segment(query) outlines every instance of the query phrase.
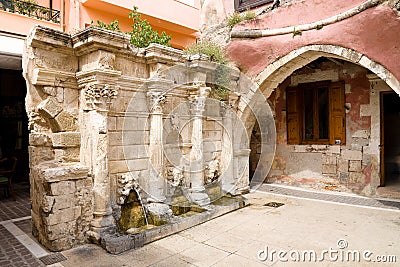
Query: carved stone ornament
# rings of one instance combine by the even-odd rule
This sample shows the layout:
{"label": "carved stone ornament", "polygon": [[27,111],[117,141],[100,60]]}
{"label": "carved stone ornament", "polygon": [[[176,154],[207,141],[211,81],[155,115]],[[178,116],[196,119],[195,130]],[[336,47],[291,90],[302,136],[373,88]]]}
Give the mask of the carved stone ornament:
{"label": "carved stone ornament", "polygon": [[150,111],[153,113],[162,113],[162,108],[161,104],[163,104],[164,103],[166,99],[162,92],[153,92],[151,91],[147,93],[147,94],[149,102]]}
{"label": "carved stone ornament", "polygon": [[210,161],[206,167],[205,180],[205,184],[209,184],[217,180],[220,175],[220,165],[217,153],[214,153],[213,155],[213,159]]}
{"label": "carved stone ornament", "polygon": [[99,64],[101,69],[105,69],[114,70],[115,56],[114,54],[108,53],[102,53],[99,60]]}
{"label": "carved stone ornament", "polygon": [[127,173],[119,174],[117,177],[117,198],[116,202],[121,205],[124,204],[126,198],[129,194],[132,189],[133,189],[138,193],[139,189],[138,176],[134,173],[129,172]]}
{"label": "carved stone ornament", "polygon": [[102,106],[111,104],[112,99],[116,98],[118,94],[118,87],[116,86],[112,86],[107,84],[103,85],[99,84],[89,84],[85,90],[84,94],[86,101],[87,106],[92,108],[95,109],[96,107],[100,107]]}
{"label": "carved stone ornament", "polygon": [[172,171],[172,180],[170,180],[172,187],[181,186],[184,178],[183,172],[183,168],[180,166],[175,166]]}
{"label": "carved stone ornament", "polygon": [[210,87],[200,86],[202,85],[197,85],[195,86],[199,86],[199,92],[198,90],[199,95],[192,95],[190,101],[192,105],[192,114],[194,115],[201,116],[203,113],[205,109],[206,99],[209,96],[211,89]]}

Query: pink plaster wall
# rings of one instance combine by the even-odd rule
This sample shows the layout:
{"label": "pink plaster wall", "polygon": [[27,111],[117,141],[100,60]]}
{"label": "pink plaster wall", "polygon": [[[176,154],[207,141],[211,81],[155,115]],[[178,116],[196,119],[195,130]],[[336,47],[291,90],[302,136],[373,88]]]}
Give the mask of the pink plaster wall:
{"label": "pink plaster wall", "polygon": [[[290,34],[252,39],[233,39],[228,48],[231,59],[238,63],[242,70],[252,77],[259,73],[270,63],[294,50],[307,45],[314,44],[323,44],[336,45],[353,49],[363,54],[384,66],[400,80],[400,70],[398,63],[400,60],[400,35],[398,31],[400,28],[400,19],[398,13],[387,5],[382,5],[369,9],[357,15],[334,24],[328,25],[319,30],[304,31],[301,35],[294,36]],[[257,22],[253,22],[252,28],[261,28],[261,26],[267,24],[265,17]],[[280,20],[285,20],[284,11],[282,7],[282,15]],[[322,12],[324,10],[314,10],[314,13]],[[332,3],[335,1],[328,1]]]}
{"label": "pink plaster wall", "polygon": [[272,29],[289,26],[293,26],[301,24],[312,23],[312,22],[328,18],[334,16],[357,6],[366,0],[338,0],[334,1],[314,0],[300,0],[285,6],[278,8],[271,12],[261,16],[258,20],[253,20],[242,23],[236,26],[235,29],[247,29],[251,28],[256,29]]}

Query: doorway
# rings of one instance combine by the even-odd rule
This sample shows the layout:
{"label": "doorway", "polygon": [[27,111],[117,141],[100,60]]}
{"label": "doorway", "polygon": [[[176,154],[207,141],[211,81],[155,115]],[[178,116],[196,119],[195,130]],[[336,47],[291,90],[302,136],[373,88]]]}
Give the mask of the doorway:
{"label": "doorway", "polygon": [[[0,169],[7,171],[10,167],[8,163],[12,159],[16,158],[16,165],[12,179],[15,191],[23,191],[18,194],[24,196],[29,195],[29,181],[29,164],[28,145],[29,139],[28,134],[28,121],[25,109],[26,86],[25,81],[22,75],[22,70],[6,69],[0,69],[0,154],[1,164]],[[9,195],[0,190],[0,198],[4,203],[4,198]]]}
{"label": "doorway", "polygon": [[381,92],[381,114],[382,118],[381,129],[382,130],[381,137],[382,137],[381,144],[381,186],[386,186],[395,187],[400,189],[400,97],[394,92]]}

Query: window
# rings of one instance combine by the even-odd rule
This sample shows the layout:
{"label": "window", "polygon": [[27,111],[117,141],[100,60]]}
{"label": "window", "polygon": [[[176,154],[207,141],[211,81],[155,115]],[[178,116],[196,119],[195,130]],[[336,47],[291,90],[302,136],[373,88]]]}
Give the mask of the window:
{"label": "window", "polygon": [[344,85],[342,82],[338,82],[332,83],[328,81],[326,82],[318,82],[314,83],[300,84],[296,87],[288,87],[286,92],[287,104],[287,136],[288,144],[329,144],[333,145],[345,144],[345,113],[344,106],[345,102]]}
{"label": "window", "polygon": [[263,5],[264,4],[273,2],[273,0],[235,0],[235,10],[240,12],[243,11],[248,10],[246,9],[252,8]]}

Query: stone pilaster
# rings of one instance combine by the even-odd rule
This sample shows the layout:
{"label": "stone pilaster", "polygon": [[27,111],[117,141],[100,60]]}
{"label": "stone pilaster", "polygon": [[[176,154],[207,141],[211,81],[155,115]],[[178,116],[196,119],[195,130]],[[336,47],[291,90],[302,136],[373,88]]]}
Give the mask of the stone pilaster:
{"label": "stone pilaster", "polygon": [[109,138],[107,122],[108,115],[112,101],[117,97],[119,87],[115,85],[117,79],[120,75],[120,72],[107,70],[92,70],[94,71],[81,72],[77,74],[79,86],[81,88],[80,101],[80,120],[82,140],[81,147],[81,163],[89,167],[89,173],[92,177],[93,181],[93,198],[94,202],[93,209],[93,219],[91,223],[92,232],[88,233],[96,239],[100,236],[96,234],[109,227],[115,227],[110,200],[111,186],[108,157],[109,151]]}
{"label": "stone pilaster", "polygon": [[149,192],[152,197],[154,201],[161,202],[165,200],[166,186],[166,180],[163,178],[162,173],[164,164],[163,147],[163,141],[162,137],[163,133],[163,115],[162,104],[165,100],[165,96],[160,92],[153,91],[149,91],[147,94],[149,102],[150,112],[150,127],[149,150],[149,156],[151,164],[150,171],[150,182],[151,186]]}
{"label": "stone pilaster", "polygon": [[190,173],[191,191],[190,196],[192,201],[200,206],[204,206],[210,204],[210,200],[208,196],[205,192],[204,183],[204,171],[203,148],[203,133],[202,135],[203,127],[203,115],[205,107],[205,102],[208,95],[210,91],[210,87],[200,87],[200,92],[198,96],[194,96],[192,101],[193,107],[192,135],[191,138],[192,148],[190,152]]}

